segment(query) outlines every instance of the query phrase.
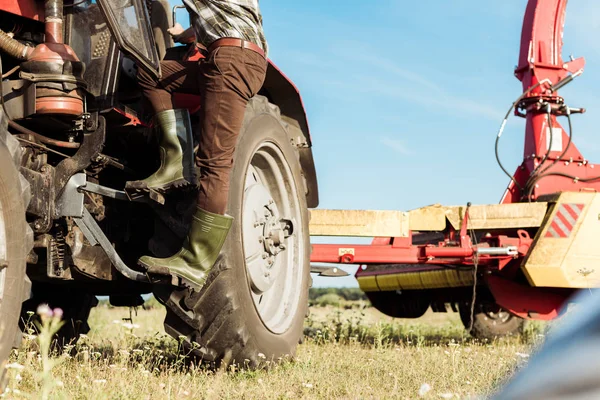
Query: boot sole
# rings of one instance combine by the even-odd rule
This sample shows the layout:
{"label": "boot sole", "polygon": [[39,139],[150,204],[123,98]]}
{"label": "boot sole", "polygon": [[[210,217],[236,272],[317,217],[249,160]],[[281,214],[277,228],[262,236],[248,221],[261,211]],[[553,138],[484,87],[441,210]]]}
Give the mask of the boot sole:
{"label": "boot sole", "polygon": [[171,189],[179,189],[187,187],[193,185],[185,179],[179,179],[172,182],[170,182],[164,185],[158,186],[149,186],[143,183],[138,184],[134,181],[135,182],[128,182],[125,187],[126,190],[144,191],[153,190],[158,192],[163,193]]}
{"label": "boot sole", "polygon": [[148,274],[153,275],[157,275],[165,277],[170,277],[170,284],[173,286],[186,288],[198,292],[199,292],[205,284],[199,285],[192,281],[187,278],[171,272],[168,268],[164,267],[153,268],[141,262],[138,262],[138,265],[146,270]]}

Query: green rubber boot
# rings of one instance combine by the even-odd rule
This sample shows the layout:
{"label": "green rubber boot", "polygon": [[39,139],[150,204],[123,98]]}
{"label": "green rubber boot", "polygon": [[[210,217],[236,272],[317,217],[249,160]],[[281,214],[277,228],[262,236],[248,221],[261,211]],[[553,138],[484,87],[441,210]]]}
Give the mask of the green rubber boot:
{"label": "green rubber boot", "polygon": [[217,260],[233,221],[233,217],[208,212],[198,207],[193,217],[189,232],[181,250],[170,258],[157,258],[144,256],[139,259],[138,264],[147,269],[148,273],[171,276],[179,279],[183,285],[188,285],[198,291],[204,284],[209,271]]}
{"label": "green rubber boot", "polygon": [[142,180],[126,182],[125,188],[137,190],[152,189],[158,191],[165,191],[171,188],[185,186],[194,183],[193,152],[193,136],[188,109],[178,109],[176,110],[166,110],[156,114],[155,121],[160,135],[159,142],[160,158],[161,164],[158,170],[150,176]]}

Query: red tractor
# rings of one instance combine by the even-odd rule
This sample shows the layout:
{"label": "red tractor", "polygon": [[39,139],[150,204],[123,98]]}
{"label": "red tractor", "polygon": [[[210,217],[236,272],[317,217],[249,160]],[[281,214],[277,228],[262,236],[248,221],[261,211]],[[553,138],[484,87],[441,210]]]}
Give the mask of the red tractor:
{"label": "red tractor", "polygon": [[[137,259],[146,253],[165,257],[180,248],[195,201],[194,189],[171,194],[133,197],[122,190],[126,181],[145,177],[156,169],[159,157],[135,76],[137,67],[158,75],[160,57],[186,57],[187,47],[173,47],[166,30],[172,18],[167,1],[130,0],[34,0],[3,0],[0,5],[0,73],[2,80],[0,119],[0,319],[2,326],[0,361],[5,361],[12,346],[19,343],[24,316],[42,303],[63,309],[66,322],[58,339],[69,342],[90,329],[86,321],[98,295],[108,296],[114,306],[139,306],[143,295],[152,293],[168,308],[164,327],[169,334],[183,341],[192,352],[208,361],[257,365],[263,357],[274,360],[294,353],[302,334],[310,277],[308,207],[318,206],[317,185],[307,118],[296,86],[270,61],[264,87],[248,106],[235,157],[227,212],[236,219],[224,248],[228,261],[213,271],[201,292],[181,289],[147,275],[136,266]],[[201,106],[199,98],[181,98],[193,112]]]}

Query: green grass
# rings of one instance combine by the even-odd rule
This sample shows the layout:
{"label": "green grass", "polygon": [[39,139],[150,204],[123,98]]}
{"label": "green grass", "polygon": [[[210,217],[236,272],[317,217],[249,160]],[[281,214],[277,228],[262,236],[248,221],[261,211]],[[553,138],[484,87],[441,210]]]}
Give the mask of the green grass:
{"label": "green grass", "polygon": [[419,398],[419,390],[427,385],[431,388],[422,398],[465,398],[477,395],[486,396],[503,383],[526,358],[541,337],[542,327],[532,324],[524,337],[485,343],[477,342],[466,336],[457,316],[453,314],[428,314],[420,320],[393,320],[358,303],[348,309],[330,307],[313,307],[306,323],[306,337],[294,360],[288,360],[264,370],[252,371],[243,368],[216,371],[190,363],[180,351],[177,341],[165,335],[162,326],[165,310],[159,306],[138,310],[129,322],[129,310],[100,306],[93,310],[90,323],[92,331],[80,340],[76,347],[54,357],[58,364],[44,373],[44,360],[40,353],[37,337],[28,336],[23,347],[11,356],[9,391],[4,398],[41,398],[46,389],[51,399],[176,399],[184,398],[279,399],[314,398]]}

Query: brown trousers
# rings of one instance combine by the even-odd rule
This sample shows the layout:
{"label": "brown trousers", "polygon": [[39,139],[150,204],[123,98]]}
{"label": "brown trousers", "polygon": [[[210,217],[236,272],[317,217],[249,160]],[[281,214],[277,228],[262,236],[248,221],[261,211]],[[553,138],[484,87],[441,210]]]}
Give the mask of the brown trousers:
{"label": "brown trousers", "polygon": [[202,130],[199,135],[199,148],[195,156],[196,165],[200,167],[198,207],[213,213],[224,214],[226,210],[229,187],[229,181],[237,139],[242,126],[247,103],[261,88],[265,78],[267,65],[265,58],[251,50],[238,47],[228,47],[222,46],[212,51],[207,58],[198,62],[161,61],[162,78],[158,81],[142,70],[138,74],[138,79],[144,95],[150,103],[155,114],[162,111],[174,108],[172,98],[173,93],[199,94],[201,99],[200,123]]}

